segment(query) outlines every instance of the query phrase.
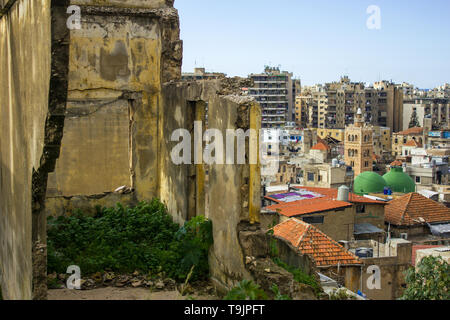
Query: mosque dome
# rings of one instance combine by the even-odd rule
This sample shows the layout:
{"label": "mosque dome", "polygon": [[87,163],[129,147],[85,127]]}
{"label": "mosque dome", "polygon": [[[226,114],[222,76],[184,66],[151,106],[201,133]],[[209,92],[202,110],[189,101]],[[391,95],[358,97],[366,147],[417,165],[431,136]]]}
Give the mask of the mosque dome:
{"label": "mosque dome", "polygon": [[354,182],[354,193],[360,195],[372,193],[384,193],[384,188],[388,185],[384,178],[380,175],[376,173],[371,171],[366,171],[368,172],[364,172],[357,176]]}
{"label": "mosque dome", "polygon": [[392,167],[390,171],[383,176],[387,184],[392,190],[393,192],[404,193],[410,193],[416,191],[416,186],[412,178],[407,174],[403,172],[403,168],[399,167]]}

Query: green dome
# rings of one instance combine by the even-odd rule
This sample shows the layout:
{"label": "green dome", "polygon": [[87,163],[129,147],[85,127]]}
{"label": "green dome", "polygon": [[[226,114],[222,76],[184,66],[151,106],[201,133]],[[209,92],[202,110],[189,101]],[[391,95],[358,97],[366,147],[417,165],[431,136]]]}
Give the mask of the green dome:
{"label": "green dome", "polygon": [[402,168],[396,167],[392,167],[390,171],[383,176],[388,185],[392,190],[393,192],[404,193],[410,193],[416,191],[416,186],[412,178],[408,174],[404,173]]}
{"label": "green dome", "polygon": [[367,171],[362,173],[358,175],[354,181],[354,193],[360,195],[372,193],[384,193],[384,188],[388,185],[384,178],[380,175],[376,173],[371,171]]}

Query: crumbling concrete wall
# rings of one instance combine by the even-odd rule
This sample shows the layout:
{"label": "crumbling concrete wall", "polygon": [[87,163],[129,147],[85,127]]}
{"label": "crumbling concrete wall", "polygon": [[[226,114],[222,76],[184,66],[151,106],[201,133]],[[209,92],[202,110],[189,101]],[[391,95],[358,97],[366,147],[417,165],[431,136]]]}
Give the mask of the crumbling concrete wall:
{"label": "crumbling concrete wall", "polygon": [[[206,129],[217,129],[222,135],[224,146],[228,130],[241,129],[245,132],[252,127],[258,135],[260,126],[260,107],[252,99],[236,95],[221,95],[229,87],[221,80],[187,83],[169,83],[164,86],[163,95],[163,138],[161,152],[161,182],[160,193],[161,199],[178,222],[182,223],[191,217],[200,214],[205,214],[213,223],[214,244],[210,256],[210,265],[211,275],[217,286],[225,290],[231,288],[239,281],[250,276],[244,265],[244,257],[238,238],[238,225],[243,221],[258,222],[260,206],[260,171],[258,163],[250,164],[250,140],[246,138],[245,153],[247,157],[245,164],[204,164],[194,165],[194,144],[192,148],[191,165],[177,165],[170,160],[172,148],[179,143],[171,141],[171,133],[180,128],[188,130],[194,137],[194,121],[202,121],[201,140]],[[208,187],[205,188],[206,178],[203,173],[208,170]],[[258,151],[258,140],[252,142]],[[207,116],[203,114],[207,104]],[[235,139],[235,155],[238,146]],[[204,200],[208,199],[208,210]]]}
{"label": "crumbling concrete wall", "polygon": [[[97,206],[114,206],[119,200],[129,205],[142,200],[148,200],[159,195],[159,162],[161,127],[161,83],[181,79],[182,43],[179,39],[179,26],[178,13],[173,7],[173,1],[136,1],[70,1],[81,7],[81,29],[71,30],[68,99],[61,155],[54,173],[50,176],[47,209],[47,215],[61,215],[75,208],[87,209]],[[111,193],[120,186],[126,186],[132,189],[132,195],[120,196]]]}
{"label": "crumbling concrete wall", "polygon": [[2,293],[5,299],[45,299],[46,289],[46,237],[44,201],[48,172],[53,170],[55,161],[59,154],[59,146],[66,98],[67,58],[67,48],[64,43],[68,35],[65,28],[61,28],[61,8],[68,4],[64,1],[58,1],[19,0],[1,3],[8,5],[0,18],[0,78],[2,82],[0,89],[0,126],[1,134],[0,144],[1,156],[0,179],[0,260]]}

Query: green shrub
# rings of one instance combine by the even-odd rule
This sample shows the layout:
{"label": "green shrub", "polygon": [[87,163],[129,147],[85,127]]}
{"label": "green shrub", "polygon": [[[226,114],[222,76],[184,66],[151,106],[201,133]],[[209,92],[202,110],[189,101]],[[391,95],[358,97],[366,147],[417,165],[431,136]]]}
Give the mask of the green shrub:
{"label": "green shrub", "polygon": [[274,300],[292,300],[292,298],[287,295],[282,295],[279,290],[278,286],[275,284],[274,283],[271,289],[274,294]]}
{"label": "green shrub", "polygon": [[330,300],[356,300],[356,298],[348,294],[346,290],[347,289],[334,289],[333,290],[330,294],[329,297]]}
{"label": "green shrub", "polygon": [[236,287],[229,291],[227,295],[225,296],[224,300],[233,300],[237,301],[242,300],[267,300],[267,296],[265,292],[258,285],[251,281],[247,280],[241,280]]}
{"label": "green shrub", "polygon": [[292,274],[293,274],[295,280],[300,283],[308,285],[313,288],[314,291],[316,295],[319,295],[322,291],[322,289],[320,285],[314,277],[307,274],[300,269],[292,267],[283,262],[278,258],[274,257],[273,260],[277,265],[283,268]]}
{"label": "green shrub", "polygon": [[410,268],[406,273],[406,278],[407,288],[400,300],[450,300],[450,264],[440,257],[429,256],[424,258],[423,258],[417,266],[417,270],[414,268]]}
{"label": "green shrub", "polygon": [[124,207],[119,204],[114,208],[106,208],[98,211],[96,217],[89,217],[84,215],[79,211],[68,217],[48,218],[48,272],[65,273],[68,265],[78,265],[83,274],[91,274],[108,270],[120,273],[130,273],[137,270],[146,273],[157,273],[163,271],[170,277],[176,280],[183,280],[188,274],[193,265],[196,265],[191,279],[198,280],[206,278],[209,270],[207,257],[209,248],[212,243],[212,227],[211,222],[200,216],[193,219],[180,228],[168,214],[165,206],[159,200],[155,199],[149,203],[143,202],[135,207]]}

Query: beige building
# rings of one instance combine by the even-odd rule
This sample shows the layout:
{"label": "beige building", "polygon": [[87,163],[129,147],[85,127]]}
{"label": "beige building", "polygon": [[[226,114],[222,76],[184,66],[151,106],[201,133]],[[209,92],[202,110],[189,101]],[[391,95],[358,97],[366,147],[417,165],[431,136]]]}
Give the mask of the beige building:
{"label": "beige building", "polygon": [[354,178],[353,171],[347,171],[347,167],[339,165],[334,166],[328,163],[322,164],[311,164],[303,166],[303,178],[302,185],[309,187],[332,188],[336,189],[343,185],[350,186]]}
{"label": "beige building", "polygon": [[424,136],[423,135],[423,128],[412,128],[393,134],[392,139],[392,156],[402,156],[403,147],[409,143],[410,141],[414,141],[418,143],[418,145],[423,145]]}
{"label": "beige building", "polygon": [[322,139],[326,139],[324,138],[330,137],[339,141],[342,142],[345,140],[345,129],[335,129],[319,128],[321,129],[317,129],[317,135]]}
{"label": "beige building", "polygon": [[377,126],[373,126],[373,138],[374,154],[380,157],[382,157],[384,152],[391,153],[392,147],[391,132],[390,128]]}
{"label": "beige building", "polygon": [[339,82],[328,83],[323,86],[319,85],[310,88],[310,93],[303,93],[303,103],[307,103],[308,113],[308,126],[314,128],[344,128],[354,122],[357,110],[361,107],[366,122],[379,126],[388,127],[394,132],[402,129],[403,103],[403,90],[393,83],[385,81],[377,82],[372,86],[367,86],[363,83],[359,83],[351,82],[347,76],[343,76]]}
{"label": "beige building", "polygon": [[309,116],[308,107],[312,102],[312,96],[308,94],[304,95],[302,94],[297,96],[296,95],[295,106],[295,121],[296,125],[300,128],[306,128],[308,124],[308,120]]}
{"label": "beige building", "polygon": [[345,135],[345,161],[347,165],[352,167],[356,177],[363,172],[369,171],[373,171],[373,127],[365,125],[361,109],[359,109],[357,113],[354,125],[346,126]]}

